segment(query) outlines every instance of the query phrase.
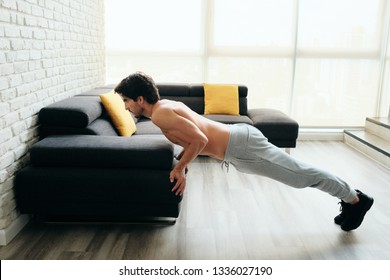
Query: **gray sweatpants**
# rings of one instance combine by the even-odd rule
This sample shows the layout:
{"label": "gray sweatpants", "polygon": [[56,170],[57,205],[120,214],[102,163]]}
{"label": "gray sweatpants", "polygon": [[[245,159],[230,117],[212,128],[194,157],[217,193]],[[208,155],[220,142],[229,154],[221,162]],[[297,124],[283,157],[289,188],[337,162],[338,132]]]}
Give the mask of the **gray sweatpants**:
{"label": "gray sweatpants", "polygon": [[250,125],[242,124],[230,125],[230,136],[224,160],[225,164],[231,164],[240,172],[260,175],[268,177],[293,187],[298,188],[312,187],[319,189],[348,203],[353,201],[356,196],[356,191],[351,188],[348,184],[339,178],[325,171],[310,166],[295,159],[277,147],[268,142],[267,138],[256,128]]}

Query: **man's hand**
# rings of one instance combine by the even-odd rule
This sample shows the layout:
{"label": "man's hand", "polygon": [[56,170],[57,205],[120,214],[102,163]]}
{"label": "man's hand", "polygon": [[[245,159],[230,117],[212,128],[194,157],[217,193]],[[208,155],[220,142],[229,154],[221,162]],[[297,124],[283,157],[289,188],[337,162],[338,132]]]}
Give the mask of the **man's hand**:
{"label": "man's hand", "polygon": [[176,183],[175,185],[172,189],[172,193],[176,191],[176,195],[178,195],[182,196],[184,192],[186,184],[186,178],[184,173],[182,170],[175,168],[170,172],[170,182],[173,183],[176,179]]}

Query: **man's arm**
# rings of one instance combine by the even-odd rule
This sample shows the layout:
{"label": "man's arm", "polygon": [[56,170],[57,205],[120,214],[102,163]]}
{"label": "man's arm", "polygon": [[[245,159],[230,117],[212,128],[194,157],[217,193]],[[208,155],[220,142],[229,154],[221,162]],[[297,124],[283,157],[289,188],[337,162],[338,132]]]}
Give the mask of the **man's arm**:
{"label": "man's arm", "polygon": [[208,140],[202,131],[193,123],[189,120],[179,115],[169,108],[160,108],[159,110],[153,113],[152,120],[164,133],[170,141],[183,147],[184,149],[178,162],[170,174],[170,179],[172,183],[176,179],[176,183],[172,190],[172,191],[176,191],[176,195],[182,195],[186,186],[185,171],[186,166],[199,155],[207,144]]}
{"label": "man's arm", "polygon": [[[181,159],[185,151],[184,147],[183,150],[176,156],[174,157],[179,161]],[[185,168],[185,174],[189,173],[188,172],[188,164]]]}

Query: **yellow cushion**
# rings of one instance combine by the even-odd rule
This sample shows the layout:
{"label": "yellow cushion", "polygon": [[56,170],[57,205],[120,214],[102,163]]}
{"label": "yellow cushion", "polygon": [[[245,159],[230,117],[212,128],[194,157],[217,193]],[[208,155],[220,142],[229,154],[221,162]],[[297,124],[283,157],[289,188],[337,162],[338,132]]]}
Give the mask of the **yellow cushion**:
{"label": "yellow cushion", "polygon": [[130,112],[125,109],[124,103],[121,97],[113,91],[99,95],[102,103],[115,126],[121,136],[131,136],[136,130],[136,126]]}
{"label": "yellow cushion", "polygon": [[220,114],[235,115],[239,115],[239,106],[238,85],[226,85],[208,84],[204,83],[205,107],[204,114]]}

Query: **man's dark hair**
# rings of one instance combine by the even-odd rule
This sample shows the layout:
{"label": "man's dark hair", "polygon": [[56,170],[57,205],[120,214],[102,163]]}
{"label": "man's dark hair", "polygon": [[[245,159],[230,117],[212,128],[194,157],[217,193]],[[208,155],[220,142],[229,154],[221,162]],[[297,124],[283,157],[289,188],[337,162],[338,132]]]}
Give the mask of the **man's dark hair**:
{"label": "man's dark hair", "polygon": [[137,72],[130,75],[122,80],[115,88],[115,92],[119,93],[135,101],[136,101],[139,96],[142,96],[147,102],[151,104],[155,104],[160,98],[159,92],[153,79],[149,76],[141,72]]}

